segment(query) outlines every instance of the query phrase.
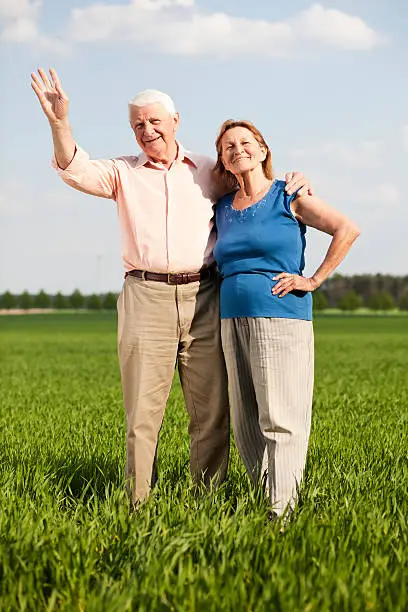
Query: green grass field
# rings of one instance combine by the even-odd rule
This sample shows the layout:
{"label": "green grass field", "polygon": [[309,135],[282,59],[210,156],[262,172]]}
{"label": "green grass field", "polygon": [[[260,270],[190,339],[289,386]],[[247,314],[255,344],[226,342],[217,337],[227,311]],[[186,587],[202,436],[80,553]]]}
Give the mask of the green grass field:
{"label": "green grass field", "polygon": [[234,446],[228,481],[217,490],[197,496],[193,493],[188,471],[187,421],[178,382],[175,378],[162,430],[159,460],[161,479],[150,499],[137,514],[129,514],[123,482],[125,430],[116,347],[116,320],[113,313],[0,317],[1,384],[0,393],[0,611],[13,611],[216,611],[399,611],[408,610],[408,318],[404,317],[318,317],[315,322],[316,346],[316,380],[312,433],[305,479],[295,520],[281,533],[278,525],[266,521],[268,507],[260,493],[251,490]]}

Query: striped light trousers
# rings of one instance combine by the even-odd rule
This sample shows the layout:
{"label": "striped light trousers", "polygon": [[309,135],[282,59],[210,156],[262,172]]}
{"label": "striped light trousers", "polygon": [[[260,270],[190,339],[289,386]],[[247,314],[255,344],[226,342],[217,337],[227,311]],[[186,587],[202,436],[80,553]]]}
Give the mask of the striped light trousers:
{"label": "striped light trousers", "polygon": [[280,516],[293,508],[297,498],[297,491],[304,471],[310,430],[314,372],[314,346],[312,321],[278,318],[261,318],[244,317],[221,320],[222,343],[228,372],[232,425],[237,446],[253,485],[265,479],[267,493],[275,512]]}

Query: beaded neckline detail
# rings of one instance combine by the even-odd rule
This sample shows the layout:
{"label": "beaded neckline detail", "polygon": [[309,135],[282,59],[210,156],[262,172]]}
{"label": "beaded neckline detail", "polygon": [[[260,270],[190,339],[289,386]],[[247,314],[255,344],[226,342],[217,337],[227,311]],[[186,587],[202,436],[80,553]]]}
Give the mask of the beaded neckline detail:
{"label": "beaded neckline detail", "polygon": [[231,199],[228,206],[226,208],[226,220],[231,222],[233,218],[237,219],[241,222],[243,222],[247,219],[255,216],[257,212],[265,206],[268,199],[274,190],[277,184],[277,180],[274,180],[266,194],[259,200],[253,204],[243,209],[237,209],[233,207],[233,203],[235,194],[231,194]]}

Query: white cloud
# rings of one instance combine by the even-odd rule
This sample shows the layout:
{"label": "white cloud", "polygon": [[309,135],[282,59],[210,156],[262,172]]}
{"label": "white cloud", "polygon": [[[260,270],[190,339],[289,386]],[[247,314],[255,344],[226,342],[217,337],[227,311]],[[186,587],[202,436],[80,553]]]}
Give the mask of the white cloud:
{"label": "white cloud", "polygon": [[42,0],[0,0],[0,20],[2,21],[32,18],[35,17],[42,4]]}
{"label": "white cloud", "polygon": [[69,52],[69,45],[65,42],[45,35],[40,32],[38,26],[38,20],[43,3],[43,0],[0,0],[0,41],[11,43],[27,43],[35,46],[37,50],[44,51],[52,51],[53,53],[66,54]]}
{"label": "white cloud", "polygon": [[2,26],[1,39],[16,42],[27,42],[32,41],[38,36],[37,23],[38,15],[42,4],[42,0],[0,0],[0,25]]}
{"label": "white cloud", "polygon": [[72,10],[66,33],[65,40],[58,40],[39,31],[38,19],[44,0],[0,0],[0,40],[17,43],[31,43],[41,49],[65,52],[76,43],[115,42],[128,42],[141,45],[147,50],[176,55],[202,55],[222,57],[238,56],[267,57],[287,57],[322,48],[333,48],[356,51],[369,50],[384,40],[360,18],[316,4],[286,20],[274,22],[260,19],[243,18],[220,12],[207,13],[200,11],[193,0],[133,0],[127,4],[94,4]]}
{"label": "white cloud", "polygon": [[335,9],[326,9],[317,3],[308,8],[297,16],[289,20],[293,28],[296,38],[305,41],[310,41],[313,45],[321,44],[325,46],[332,46],[347,50],[367,50],[384,41],[384,39],[365,23],[361,18],[353,16]]}
{"label": "white cloud", "polygon": [[38,38],[38,33],[36,24],[33,20],[27,19],[18,19],[14,20],[5,27],[2,33],[2,39],[6,41],[19,42],[17,43],[26,42],[31,42]]}
{"label": "white cloud", "polygon": [[275,22],[237,17],[221,12],[203,13],[195,5],[194,0],[134,0],[126,5],[96,5],[73,10],[68,29],[68,38],[74,42],[89,43],[99,41],[126,41],[143,45],[146,49],[173,54],[231,56],[242,55],[269,57],[288,56],[322,47],[358,51],[370,49],[383,42],[382,38],[360,18],[316,4],[287,20]]}

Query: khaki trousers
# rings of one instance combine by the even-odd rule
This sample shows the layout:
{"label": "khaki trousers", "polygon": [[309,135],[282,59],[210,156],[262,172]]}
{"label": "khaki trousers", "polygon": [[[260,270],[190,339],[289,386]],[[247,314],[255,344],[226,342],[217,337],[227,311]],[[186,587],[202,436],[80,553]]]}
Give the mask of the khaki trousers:
{"label": "khaki trousers", "polygon": [[207,484],[216,477],[219,482],[225,479],[227,469],[229,448],[229,414],[227,376],[221,346],[219,315],[219,280],[210,280],[180,285],[171,285],[162,282],[148,281],[127,276],[118,302],[118,349],[127,426],[127,450],[126,475],[133,503],[146,498],[155,480],[158,437],[177,362],[186,406],[189,415],[190,453],[190,467],[195,482],[202,480]]}
{"label": "khaki trousers", "polygon": [[314,372],[313,326],[311,321],[277,318],[251,318],[223,319],[221,323],[222,341],[226,362],[230,387],[231,416],[235,440],[242,459],[254,484],[264,479],[271,503],[278,516],[295,505],[298,486],[302,478],[305,464],[310,430]]}

